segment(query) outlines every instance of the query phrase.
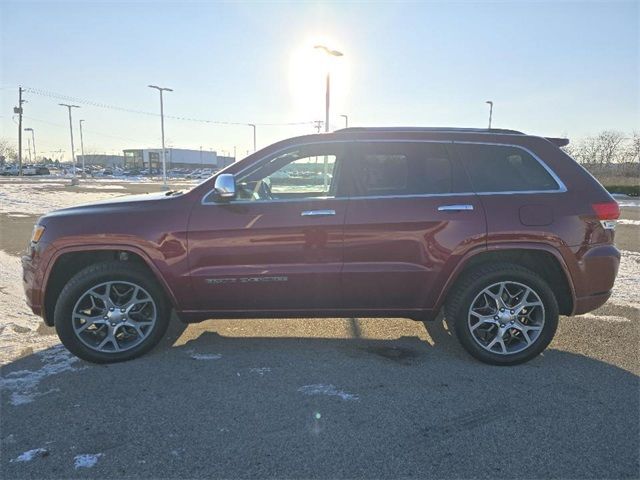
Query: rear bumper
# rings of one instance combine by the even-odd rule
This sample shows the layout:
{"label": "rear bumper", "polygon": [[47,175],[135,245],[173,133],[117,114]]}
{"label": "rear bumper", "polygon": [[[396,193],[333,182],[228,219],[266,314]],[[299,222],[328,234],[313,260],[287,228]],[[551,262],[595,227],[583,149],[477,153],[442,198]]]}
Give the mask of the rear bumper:
{"label": "rear bumper", "polygon": [[612,292],[610,290],[609,292],[583,297],[576,298],[574,308],[573,315],[580,315],[589,312],[598,308],[607,302],[610,297]]}
{"label": "rear bumper", "polygon": [[590,248],[579,255],[575,271],[573,273],[576,297],[574,303],[573,316],[589,312],[603,305],[610,298],[620,263],[620,251],[613,245],[598,245]]}

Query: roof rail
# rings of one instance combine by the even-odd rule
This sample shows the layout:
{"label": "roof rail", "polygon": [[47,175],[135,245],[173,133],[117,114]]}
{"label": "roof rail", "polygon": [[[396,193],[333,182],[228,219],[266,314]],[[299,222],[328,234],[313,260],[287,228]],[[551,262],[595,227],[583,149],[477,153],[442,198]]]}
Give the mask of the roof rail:
{"label": "roof rail", "polygon": [[447,127],[349,127],[334,131],[334,133],[346,133],[369,132],[382,132],[386,131],[391,132],[444,132],[477,133],[500,134],[510,134],[525,135],[523,132],[510,129],[497,129],[475,128]]}

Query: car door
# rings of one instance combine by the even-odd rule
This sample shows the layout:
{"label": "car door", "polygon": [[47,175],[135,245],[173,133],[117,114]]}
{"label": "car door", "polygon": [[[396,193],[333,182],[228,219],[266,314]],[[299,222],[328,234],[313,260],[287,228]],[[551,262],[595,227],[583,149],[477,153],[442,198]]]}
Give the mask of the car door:
{"label": "car door", "polygon": [[469,185],[467,177],[445,143],[427,142],[360,142],[343,166],[344,181],[351,199],[345,221],[343,284],[345,308],[373,310],[419,310],[432,308],[443,285],[459,259],[472,248],[484,246],[486,235],[485,217],[481,204]]}
{"label": "car door", "polygon": [[339,278],[342,264],[343,232],[347,200],[336,195],[338,177],[345,150],[341,143],[317,143],[290,147],[260,160],[236,175],[237,197],[230,201],[220,201],[212,191],[192,211],[189,227],[189,252],[191,276],[202,310],[213,311],[227,310],[232,311],[294,311],[338,308],[341,302]]}

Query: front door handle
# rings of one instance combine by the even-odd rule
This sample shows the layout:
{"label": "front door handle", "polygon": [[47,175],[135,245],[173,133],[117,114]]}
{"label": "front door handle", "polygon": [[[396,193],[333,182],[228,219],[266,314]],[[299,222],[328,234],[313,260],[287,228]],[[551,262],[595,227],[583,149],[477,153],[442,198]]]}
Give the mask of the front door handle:
{"label": "front door handle", "polygon": [[451,205],[442,205],[438,207],[438,211],[451,211],[455,212],[460,211],[470,211],[474,210],[474,209],[473,205],[467,204],[455,204]]}
{"label": "front door handle", "polygon": [[331,216],[336,215],[336,214],[335,210],[331,210],[327,209],[325,210],[310,210],[301,212],[301,216],[305,217],[306,216]]}

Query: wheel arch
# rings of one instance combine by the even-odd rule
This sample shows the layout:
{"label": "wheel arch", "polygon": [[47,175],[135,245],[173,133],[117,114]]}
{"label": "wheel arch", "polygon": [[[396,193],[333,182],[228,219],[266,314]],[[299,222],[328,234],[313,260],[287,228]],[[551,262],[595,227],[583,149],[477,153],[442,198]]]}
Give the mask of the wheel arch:
{"label": "wheel arch", "polygon": [[576,297],[571,276],[566,264],[560,253],[552,247],[544,245],[524,245],[512,244],[497,247],[493,247],[489,250],[476,251],[472,252],[462,259],[458,264],[442,290],[436,304],[435,312],[440,309],[458,281],[463,277],[465,273],[481,265],[489,263],[505,262],[517,264],[529,269],[547,281],[556,295],[560,314],[565,315],[571,315],[574,310]]}
{"label": "wheel arch", "polygon": [[68,281],[79,271],[88,266],[102,261],[115,260],[126,262],[134,262],[147,270],[158,283],[173,307],[177,308],[177,302],[173,292],[155,265],[145,252],[136,247],[128,245],[112,245],[108,246],[98,245],[83,245],[85,246],[71,247],[57,251],[49,263],[44,279],[44,293],[42,302],[44,323],[49,326],[53,326],[55,306],[58,296]]}

